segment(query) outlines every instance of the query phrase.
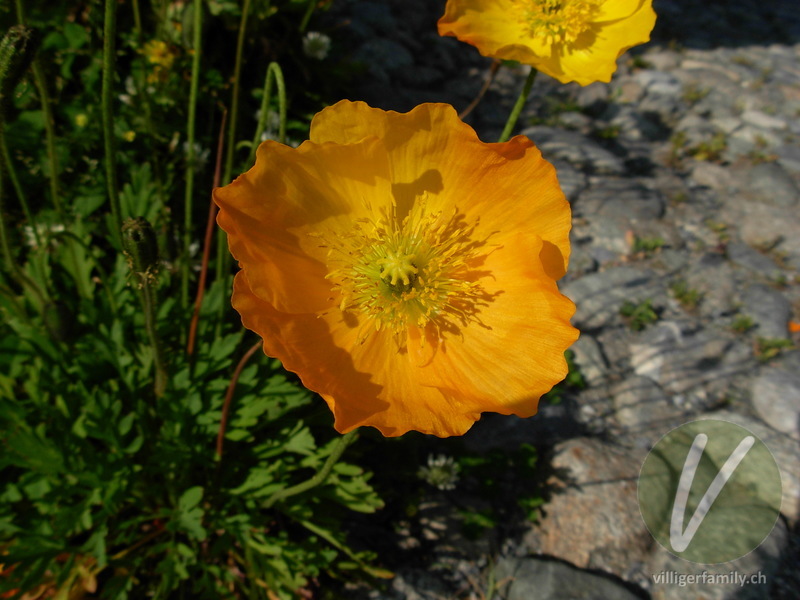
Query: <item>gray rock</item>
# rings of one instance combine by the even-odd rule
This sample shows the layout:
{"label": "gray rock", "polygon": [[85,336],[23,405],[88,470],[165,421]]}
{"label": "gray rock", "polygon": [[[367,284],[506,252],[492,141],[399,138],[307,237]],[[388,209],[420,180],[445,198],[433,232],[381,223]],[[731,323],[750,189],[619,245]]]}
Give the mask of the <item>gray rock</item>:
{"label": "gray rock", "polygon": [[652,542],[643,520],[639,519],[636,480],[647,450],[641,449],[621,448],[595,438],[576,438],[556,445],[550,467],[555,474],[547,481],[551,496],[546,506],[545,516],[524,536],[528,546],[538,552],[565,560],[581,568],[596,568],[622,576],[628,575],[631,565],[639,561]]}
{"label": "gray rock", "polygon": [[448,596],[450,589],[439,577],[427,570],[418,568],[405,568],[397,571],[391,581],[391,590],[386,600],[440,600]]}
{"label": "gray rock", "polygon": [[[581,233],[587,237],[593,251],[593,258],[601,263],[618,259],[620,255],[628,255],[630,248],[628,236],[632,229],[631,221],[624,217],[597,214],[589,222],[587,226],[580,229]],[[603,249],[608,252],[597,254],[597,249]]]}
{"label": "gray rock", "polygon": [[669,393],[680,394],[702,385],[718,381],[724,381],[748,366],[748,362],[741,357],[743,353],[736,350],[742,343],[726,333],[703,329],[694,331],[675,321],[662,321],[640,333],[637,340],[630,347],[631,364],[636,374],[651,379]]}
{"label": "gray rock", "polygon": [[571,165],[570,163],[563,160],[558,159],[553,161],[553,165],[556,169],[557,177],[562,190],[569,201],[572,202],[578,197],[579,193],[585,189],[587,184],[586,175]]}
{"label": "gray rock", "polygon": [[502,557],[495,566],[495,579],[498,590],[491,600],[562,600],[566,598],[573,600],[639,600],[640,596],[629,590],[626,586],[610,577],[606,577],[570,566],[561,562],[539,558],[518,558]]}
{"label": "gray rock", "polygon": [[778,130],[785,130],[787,127],[787,123],[784,119],[766,114],[766,113],[756,110],[745,110],[741,116],[742,121],[750,125],[760,128]]}
{"label": "gray rock", "polygon": [[742,242],[732,242],[726,245],[726,255],[732,262],[749,270],[767,277],[771,277],[778,269],[776,263],[769,257],[759,252]]}
{"label": "gray rock", "polygon": [[[673,579],[670,583],[654,584],[651,591],[653,600],[683,600],[687,598],[694,598],[706,600],[770,600],[770,586],[782,552],[786,548],[788,540],[788,531],[784,522],[779,519],[773,531],[761,545],[749,554],[735,561],[714,565],[696,564],[674,556],[659,546],[653,554],[648,564],[649,571],[654,574],[663,574]],[[699,579],[704,572],[709,576],[720,577],[720,581],[712,584]],[[680,575],[698,577],[690,584],[685,579],[682,586],[675,577]],[[749,579],[744,585],[730,577],[732,572]],[[750,576],[756,576],[755,580],[750,584]],[[759,580],[759,574],[764,576]]]}
{"label": "gray rock", "polygon": [[684,412],[674,404],[669,396],[655,383],[649,378],[636,376],[632,376],[614,385],[611,390],[616,418],[619,424],[623,426],[627,437],[644,437],[649,444],[653,444],[668,431],[679,424]]}
{"label": "gray rock", "polygon": [[646,221],[660,218],[664,210],[664,202],[659,191],[649,188],[635,180],[605,178],[592,180],[591,185],[580,197],[576,204],[576,210],[582,215],[599,215],[617,218],[624,218],[632,221],[639,220]]}
{"label": "gray rock", "polygon": [[794,144],[783,144],[775,149],[779,164],[788,172],[795,175],[800,175],[800,145]]}
{"label": "gray rock", "polygon": [[355,53],[353,58],[366,64],[371,75],[383,82],[389,82],[391,78],[390,74],[394,71],[412,65],[414,61],[413,57],[405,47],[391,39],[381,38],[373,38],[364,43]]}
{"label": "gray rock", "polygon": [[595,111],[600,107],[604,107],[609,97],[609,85],[602,82],[595,82],[587,86],[579,88],[575,95],[575,101],[578,106],[587,111]]}
{"label": "gray rock", "polygon": [[756,334],[765,338],[789,338],[788,325],[792,312],[791,304],[781,292],[762,284],[755,284],[748,287],[743,294],[744,305],[741,312],[751,317],[757,326]]}
{"label": "gray rock", "polygon": [[717,191],[726,190],[730,185],[731,176],[729,170],[719,165],[713,163],[702,161],[698,161],[692,165],[691,178],[697,184]]}
{"label": "gray rock", "polygon": [[800,469],[796,466],[800,465],[800,442],[772,428],[754,417],[744,415],[728,410],[722,410],[700,415],[698,419],[718,419],[728,421],[746,428],[754,434],[769,448],[775,459],[781,474],[782,492],[781,512],[791,525],[796,525],[800,516]]}
{"label": "gray rock", "polygon": [[608,365],[601,348],[597,341],[590,335],[584,334],[570,347],[574,355],[574,360],[587,384],[593,386],[602,383],[608,374]]}
{"label": "gray rock", "polygon": [[645,89],[648,95],[679,96],[683,91],[683,85],[677,77],[671,74],[666,72],[647,69],[642,69],[635,74],[633,78]]}
{"label": "gray rock", "polygon": [[757,201],[782,207],[791,207],[797,205],[800,200],[800,191],[791,176],[776,162],[767,162],[754,166],[749,172],[747,178],[748,190]]}
{"label": "gray rock", "polygon": [[542,126],[533,126],[525,129],[521,132],[535,142],[548,160],[562,159],[590,174],[622,174],[626,171],[623,160],[581,133],[561,130],[552,127]]}
{"label": "gray rock", "polygon": [[706,253],[690,265],[685,275],[686,286],[688,291],[695,291],[701,295],[699,308],[702,315],[714,318],[734,312],[737,300],[737,287],[733,268],[720,253]]}
{"label": "gray rock", "polygon": [[760,373],[752,382],[751,390],[752,402],[757,414],[767,423],[775,429],[788,435],[800,441],[800,354],[795,352],[778,362],[766,365],[761,368]]}
{"label": "gray rock", "polygon": [[648,140],[650,141],[664,139],[667,137],[667,129],[655,119],[641,112],[637,107],[626,105],[617,105],[613,111],[607,111],[606,116],[610,125],[619,128],[620,135],[631,140]]}
{"label": "gray rock", "polygon": [[564,281],[565,282],[577,279],[586,274],[596,271],[598,265],[596,260],[591,254],[587,246],[583,244],[579,244],[573,241],[568,270],[567,275]]}
{"label": "gray rock", "polygon": [[615,321],[620,322],[619,310],[625,301],[639,302],[650,299],[664,298],[665,288],[652,271],[623,266],[611,268],[605,271],[591,274],[565,285],[562,292],[576,303],[577,309],[573,322],[582,329],[592,329],[602,327]]}
{"label": "gray rock", "polygon": [[727,198],[721,209],[718,217],[720,221],[737,225],[742,240],[750,245],[757,246],[763,245],[774,246],[787,253],[788,257],[796,262],[800,261],[800,211],[795,207],[776,206],[760,202],[755,202],[744,195],[734,195]]}

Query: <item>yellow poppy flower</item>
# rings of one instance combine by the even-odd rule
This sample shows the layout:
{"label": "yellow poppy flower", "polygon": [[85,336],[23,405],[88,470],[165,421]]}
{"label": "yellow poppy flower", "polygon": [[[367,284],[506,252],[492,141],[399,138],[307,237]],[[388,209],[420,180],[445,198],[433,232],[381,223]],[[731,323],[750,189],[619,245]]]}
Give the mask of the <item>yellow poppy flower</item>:
{"label": "yellow poppy flower", "polygon": [[447,0],[444,16],[438,22],[439,34],[445,36],[453,36],[476,47],[482,55],[501,59],[514,60],[530,65],[564,83],[575,81],[584,86],[597,81],[609,82],[616,67],[616,59],[630,48],[648,41],[656,19],[651,0]]}
{"label": "yellow poppy flower", "polygon": [[219,225],[228,233],[230,249],[242,268],[235,278],[232,302],[245,326],[262,336],[265,352],[299,375],[305,386],[324,397],[334,414],[336,430],[346,432],[363,425],[374,426],[388,437],[414,430],[443,437],[462,434],[486,411],[530,417],[536,410],[538,398],[568,373],[563,354],[579,333],[569,323],[575,305],[559,293],[555,281],[565,273],[569,252],[570,210],[553,170],[530,140],[520,135],[503,144],[483,144],[448,104],[424,104],[405,114],[371,108],[362,102],[342,101],[314,116],[308,141],[295,149],[268,140],[259,147],[255,166],[228,186],[215,190]]}

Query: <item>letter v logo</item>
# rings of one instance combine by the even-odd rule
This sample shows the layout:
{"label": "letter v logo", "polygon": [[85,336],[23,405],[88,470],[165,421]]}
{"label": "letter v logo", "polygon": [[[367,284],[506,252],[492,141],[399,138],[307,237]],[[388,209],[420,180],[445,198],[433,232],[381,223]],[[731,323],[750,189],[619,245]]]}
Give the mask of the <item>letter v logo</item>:
{"label": "letter v logo", "polygon": [[682,552],[687,549],[708,512],[725,485],[754,444],[756,439],[752,436],[748,436],[743,439],[727,459],[698,504],[684,531],[683,528],[686,506],[694,478],[709,436],[701,433],[696,436],[686,457],[674,500],[670,526],[670,543],[675,551]]}
{"label": "letter v logo", "polygon": [[759,546],[769,534],[779,517],[783,497],[780,470],[770,450],[754,432],[729,421],[707,418],[683,424],[670,431],[654,444],[641,467],[637,492],[639,507],[643,521],[654,538],[663,548],[681,559],[700,564],[721,564],[740,558]]}

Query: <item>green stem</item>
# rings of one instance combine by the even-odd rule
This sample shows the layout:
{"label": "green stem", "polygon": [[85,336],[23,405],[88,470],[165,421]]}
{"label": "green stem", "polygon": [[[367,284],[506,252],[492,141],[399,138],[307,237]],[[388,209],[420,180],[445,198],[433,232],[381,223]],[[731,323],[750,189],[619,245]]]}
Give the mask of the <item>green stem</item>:
{"label": "green stem", "polygon": [[54,121],[51,105],[47,88],[46,79],[38,57],[33,60],[32,67],[35,82],[38,90],[43,113],[46,133],[46,145],[50,170],[49,179],[51,197],[54,207],[63,221],[64,212],[60,197],[60,193],[58,179],[58,164],[56,151]]}
{"label": "green stem", "polygon": [[190,268],[190,247],[192,240],[192,222],[195,167],[195,135],[196,113],[199,86],[201,58],[202,0],[195,0],[194,4],[193,25],[193,49],[192,72],[190,90],[189,111],[187,125],[186,183],[184,205],[183,258],[181,277],[181,306],[188,306],[188,295]]}
{"label": "green stem", "polygon": [[260,116],[251,148],[246,164],[251,166],[254,161],[257,148],[261,140],[261,137],[267,125],[269,116],[269,107],[271,99],[272,83],[276,82],[278,93],[279,117],[280,118],[278,140],[282,144],[286,144],[286,95],[284,79],[280,66],[275,62],[271,62],[268,67],[266,74],[260,110]]}
{"label": "green stem", "polygon": [[[5,171],[0,165],[0,244],[6,265],[9,271],[18,281],[24,288],[28,289],[34,294],[41,304],[40,309],[44,307],[47,301],[45,295],[39,287],[19,266],[15,260],[11,250],[8,230],[5,216],[4,195],[5,191],[4,187]],[[0,119],[0,136],[4,136],[4,124],[1,116]]]}
{"label": "green stem", "polygon": [[340,459],[346,448],[355,438],[357,430],[353,430],[338,439],[326,461],[316,474],[309,479],[294,486],[277,491],[264,502],[263,508],[270,508],[278,502],[290,497],[307,491],[325,482],[338,460]]}
{"label": "green stem", "polygon": [[[243,53],[246,29],[250,5],[250,0],[244,0],[237,41],[237,45],[235,58],[232,95],[228,129],[226,156],[222,182],[223,186],[230,183],[232,175],[238,112],[240,82]],[[224,231],[218,228],[217,237],[217,252],[215,264],[216,278],[223,280],[225,290],[229,289],[229,281],[230,257],[227,251],[227,239]],[[218,334],[221,326],[223,306],[221,306],[215,330]]]}
{"label": "green stem", "polygon": [[238,112],[240,84],[244,44],[248,17],[250,5],[250,0],[244,0],[242,8],[242,13],[237,40],[234,69],[233,83],[231,105],[229,116],[228,134],[225,165],[223,173],[223,183],[224,185],[230,182],[233,168]]}
{"label": "green stem", "polygon": [[[157,137],[152,118],[152,109],[150,101],[150,94],[146,92],[145,73],[140,69],[137,84],[137,94],[142,103],[144,111],[145,127],[148,135],[149,149],[150,156],[156,157],[156,143]],[[156,192],[161,209],[164,210],[166,199],[165,201],[163,178],[161,168],[161,162],[157,159],[151,161],[156,183]],[[140,49],[144,47],[144,35],[139,4],[138,0],[133,0],[132,5],[134,20],[134,27],[136,32],[138,43]]]}
{"label": "green stem", "polygon": [[[58,166],[55,145],[54,121],[45,77],[39,60],[36,56],[31,64],[35,83],[39,96],[45,122],[46,138],[46,145],[50,169],[49,180],[52,202],[62,220],[64,215],[61,203],[57,176]],[[24,7],[21,0],[15,0],[17,20],[20,25],[25,25]]]}
{"label": "green stem", "polygon": [[504,142],[509,139],[521,112],[526,102],[535,78],[538,71],[532,67],[524,84],[523,88],[511,112],[498,142]]}
{"label": "green stem", "polygon": [[163,394],[166,388],[167,376],[163,351],[158,334],[156,322],[156,313],[154,297],[154,293],[152,286],[151,277],[147,275],[141,275],[142,287],[142,297],[146,328],[153,351],[155,371],[155,380],[154,389],[156,398],[160,398]]}
{"label": "green stem", "polygon": [[298,29],[301,34],[305,32],[309,21],[317,4],[317,0],[309,0],[307,7],[301,22]]}
{"label": "green stem", "polygon": [[4,134],[0,130],[0,151],[2,152],[5,169],[15,191],[29,224],[32,229],[34,238],[37,248],[41,248],[42,245],[37,224],[31,211],[25,193],[17,177]]}
{"label": "green stem", "polygon": [[111,236],[119,245],[122,225],[122,217],[118,191],[118,186],[116,162],[116,151],[113,124],[112,92],[115,58],[116,12],[117,0],[105,0],[103,55],[103,66],[101,100],[104,135],[105,165],[107,189],[111,205],[114,230]]}

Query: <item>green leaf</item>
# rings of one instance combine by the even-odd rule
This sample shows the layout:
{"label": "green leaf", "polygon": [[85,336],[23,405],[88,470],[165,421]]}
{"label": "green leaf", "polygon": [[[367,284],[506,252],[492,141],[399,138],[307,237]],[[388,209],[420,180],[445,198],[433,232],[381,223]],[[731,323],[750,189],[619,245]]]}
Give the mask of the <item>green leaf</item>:
{"label": "green leaf", "polygon": [[178,511],[185,512],[190,510],[197,506],[201,500],[203,495],[203,488],[200,486],[195,486],[186,490],[179,499],[178,506]]}

